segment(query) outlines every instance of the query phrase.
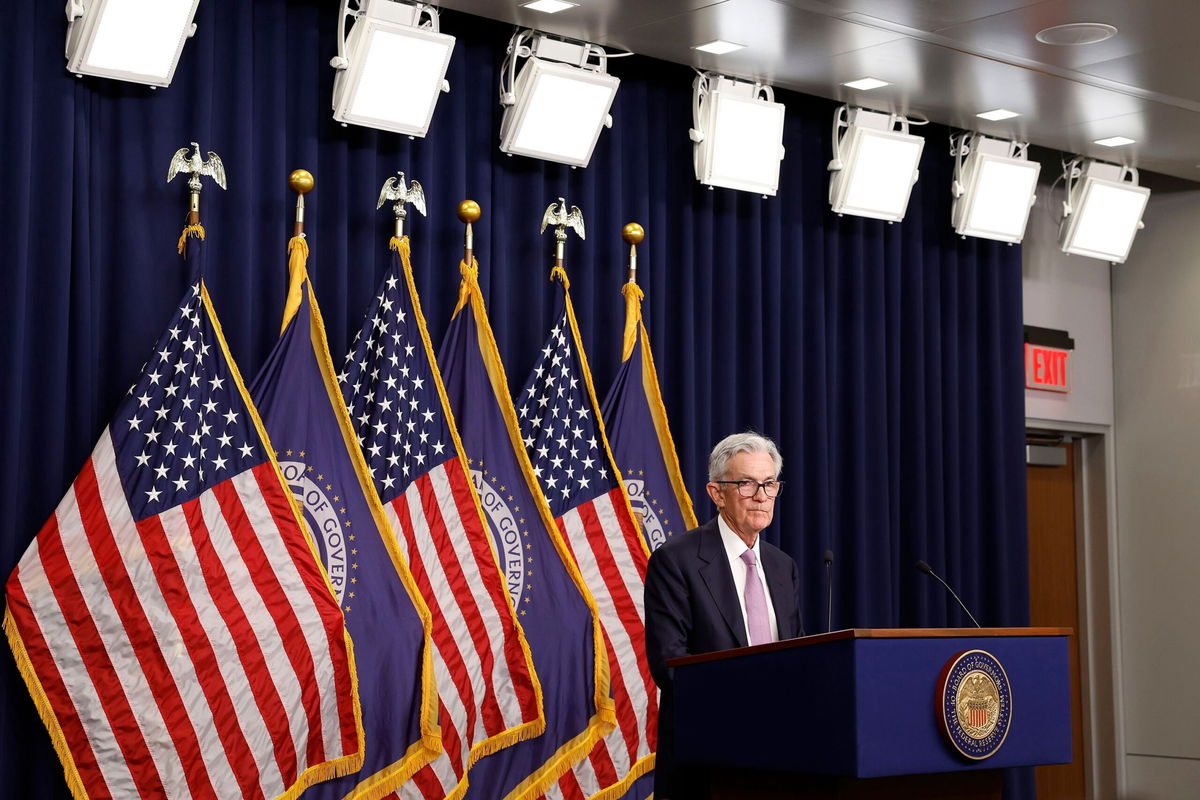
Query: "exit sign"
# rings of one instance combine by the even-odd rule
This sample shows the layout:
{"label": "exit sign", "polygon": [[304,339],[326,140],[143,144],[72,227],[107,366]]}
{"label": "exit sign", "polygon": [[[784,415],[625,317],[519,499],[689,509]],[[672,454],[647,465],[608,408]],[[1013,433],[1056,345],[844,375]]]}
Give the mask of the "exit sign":
{"label": "exit sign", "polygon": [[1027,388],[1068,393],[1069,389],[1068,369],[1070,350],[1025,343],[1025,368]]}

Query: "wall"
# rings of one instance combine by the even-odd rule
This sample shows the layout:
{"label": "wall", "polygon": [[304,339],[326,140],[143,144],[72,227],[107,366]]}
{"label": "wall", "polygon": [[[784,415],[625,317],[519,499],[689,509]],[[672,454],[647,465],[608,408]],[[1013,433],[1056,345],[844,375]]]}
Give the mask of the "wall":
{"label": "wall", "polygon": [[[1038,191],[1038,200],[1031,213],[1023,246],[1023,299],[1025,324],[1068,331],[1075,341],[1075,349],[1070,358],[1071,393],[1066,394],[1026,389],[1026,418],[1032,419],[1108,425],[1113,421],[1111,326],[1109,271],[1106,264],[1094,259],[1062,254],[1057,243],[1063,191],[1061,182],[1052,192],[1044,179]],[[1047,162],[1043,166],[1043,178],[1052,178],[1059,172],[1058,165]]]}
{"label": "wall", "polygon": [[1023,311],[1025,324],[1067,331],[1075,340],[1070,369],[1070,394],[1025,390],[1026,425],[1084,434],[1077,446],[1079,473],[1077,580],[1080,595],[1079,638],[1084,720],[1083,743],[1087,757],[1088,797],[1105,798],[1117,796],[1123,765],[1123,748],[1120,744],[1119,686],[1116,680],[1116,589],[1115,488],[1112,437],[1113,411],[1112,334],[1110,272],[1108,265],[1098,260],[1062,254],[1057,241],[1064,190],[1061,183],[1051,186],[1061,169],[1056,155],[1043,160],[1043,177],[1023,245]]}
{"label": "wall", "polygon": [[1200,490],[1200,268],[1200,190],[1153,195],[1145,216],[1147,228],[1140,233],[1127,264],[1113,268],[1114,364],[1115,387],[1118,543],[1121,595],[1120,622],[1127,796],[1139,800],[1198,797],[1200,793],[1200,694],[1196,687],[1196,665],[1200,663],[1200,635],[1190,616],[1200,605],[1200,585],[1194,573],[1200,562]]}

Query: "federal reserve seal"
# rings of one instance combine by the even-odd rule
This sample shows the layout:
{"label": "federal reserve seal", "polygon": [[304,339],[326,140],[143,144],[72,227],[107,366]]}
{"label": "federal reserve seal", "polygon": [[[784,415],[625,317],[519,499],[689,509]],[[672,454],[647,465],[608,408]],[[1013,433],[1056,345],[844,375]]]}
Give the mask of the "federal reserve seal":
{"label": "federal reserve seal", "polygon": [[309,477],[310,467],[303,462],[280,460],[279,465],[285,479],[304,512],[304,520],[320,550],[320,554],[338,603],[342,605],[347,587],[347,536],[338,512],[338,506],[330,500],[324,488]]}
{"label": "federal reserve seal", "polygon": [[981,760],[992,756],[1003,744],[1010,728],[1012,712],[1012,699],[1009,681],[1003,667],[995,657],[983,650],[971,650],[956,655],[943,667],[938,683],[936,697],[939,727],[951,745],[964,756],[973,760]]}
{"label": "federal reserve seal", "polygon": [[508,591],[516,608],[520,608],[520,603],[525,589],[526,555],[516,514],[506,501],[504,494],[487,481],[486,470],[472,468],[471,476],[493,535]]}
{"label": "federal reserve seal", "polygon": [[644,480],[640,478],[625,477],[624,483],[632,509],[639,517],[651,551],[655,550],[665,542],[669,534],[665,529],[664,521],[656,511],[648,498]]}

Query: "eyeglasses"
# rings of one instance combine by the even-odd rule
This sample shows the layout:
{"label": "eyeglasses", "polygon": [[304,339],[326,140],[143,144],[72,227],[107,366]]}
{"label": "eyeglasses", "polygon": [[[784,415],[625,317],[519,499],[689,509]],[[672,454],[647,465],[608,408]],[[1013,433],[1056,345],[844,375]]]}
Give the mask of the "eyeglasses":
{"label": "eyeglasses", "polygon": [[760,488],[769,500],[777,498],[782,490],[783,481],[771,480],[761,482],[750,479],[744,479],[733,481],[712,481],[717,484],[735,486],[739,495],[745,498],[752,498],[756,496]]}

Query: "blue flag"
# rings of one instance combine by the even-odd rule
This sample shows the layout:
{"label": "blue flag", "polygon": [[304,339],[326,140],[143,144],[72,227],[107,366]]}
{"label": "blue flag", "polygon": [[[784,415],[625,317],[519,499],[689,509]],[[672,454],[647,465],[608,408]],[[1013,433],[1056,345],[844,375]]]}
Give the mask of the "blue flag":
{"label": "blue flag", "polygon": [[629,281],[622,290],[627,303],[621,366],[602,407],[602,414],[615,461],[621,470],[631,504],[640,521],[648,546],[653,550],[660,546],[671,536],[698,527],[691,499],[685,487],[660,390],[657,374],[641,313],[642,290],[634,283]]}
{"label": "blue flag", "polygon": [[595,605],[548,508],[524,448],[496,342],[489,323],[477,279],[478,265],[462,265],[461,295],[438,359],[475,485],[487,517],[506,584],[524,630],[542,686],[546,728],[541,736],[520,742],[480,761],[472,769],[468,798],[533,798],[545,792],[616,725],[609,689],[609,670]]}
{"label": "blue flag", "polygon": [[364,764],[360,772],[313,786],[303,798],[342,798],[355,791],[356,796],[379,797],[397,788],[440,752],[429,640],[429,612],[390,533],[354,435],[333,368],[320,312],[305,269],[307,245],[298,237],[291,242],[291,281],[282,334],[250,390],[278,455],[279,465],[304,515],[355,644],[366,746]]}

